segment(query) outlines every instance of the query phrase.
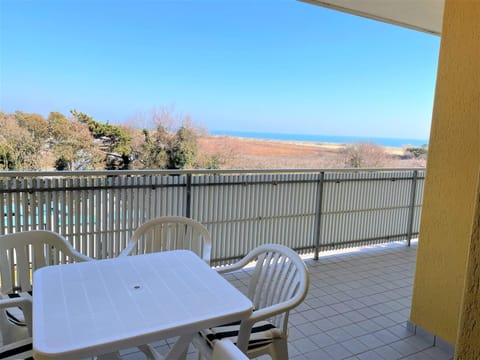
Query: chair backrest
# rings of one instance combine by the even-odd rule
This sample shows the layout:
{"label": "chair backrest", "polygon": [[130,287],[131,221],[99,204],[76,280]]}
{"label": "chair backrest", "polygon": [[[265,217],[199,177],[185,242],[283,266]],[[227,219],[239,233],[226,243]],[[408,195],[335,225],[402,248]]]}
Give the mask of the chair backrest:
{"label": "chair backrest", "polygon": [[265,244],[254,249],[238,263],[247,264],[255,260],[256,262],[253,272],[249,281],[248,292],[248,297],[252,300],[255,310],[252,317],[262,309],[271,311],[270,316],[268,320],[284,333],[287,331],[289,310],[299,305],[305,299],[309,285],[309,275],[308,270],[304,262],[296,252],[286,246],[273,244]]}
{"label": "chair backrest", "polygon": [[33,272],[37,269],[48,265],[52,265],[91,260],[88,256],[82,254],[75,250],[65,238],[58,234],[50,231],[40,230],[35,230],[4,235],[0,237],[0,289],[3,294],[32,290],[32,284]]}
{"label": "chair backrest", "polygon": [[148,253],[181,249],[191,250],[209,264],[211,255],[211,238],[209,233],[205,226],[195,220],[183,217],[171,216],[152,219],[146,222],[136,229],[125,249],[121,252],[120,256],[142,254]]}

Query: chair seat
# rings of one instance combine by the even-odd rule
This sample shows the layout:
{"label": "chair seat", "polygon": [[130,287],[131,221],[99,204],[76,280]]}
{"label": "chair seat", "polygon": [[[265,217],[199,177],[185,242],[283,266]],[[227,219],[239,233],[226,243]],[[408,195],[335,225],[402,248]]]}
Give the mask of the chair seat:
{"label": "chair seat", "polygon": [[21,340],[14,343],[10,344],[0,347],[0,360],[18,360],[22,359],[27,360],[33,360],[33,353],[32,338],[29,337]]}
{"label": "chair seat", "polygon": [[[250,350],[264,346],[272,343],[276,338],[280,338],[280,332],[272,323],[265,321],[259,321],[253,326],[248,345],[248,350]],[[226,339],[232,342],[236,345],[240,327],[240,322],[235,322],[207,329],[201,331],[200,334],[205,340],[209,346],[213,349],[216,341]]]}

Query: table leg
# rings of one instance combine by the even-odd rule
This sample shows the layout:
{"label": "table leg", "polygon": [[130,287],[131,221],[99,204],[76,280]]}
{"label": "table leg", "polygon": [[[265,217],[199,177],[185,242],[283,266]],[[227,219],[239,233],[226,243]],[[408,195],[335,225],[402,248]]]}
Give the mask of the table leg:
{"label": "table leg", "polygon": [[165,360],[176,359],[185,359],[188,349],[188,347],[195,335],[196,334],[189,334],[181,336],[180,336],[174,345],[166,355],[164,358]]}
{"label": "table leg", "polygon": [[[177,360],[185,359],[187,354],[189,344],[190,344],[195,334],[190,334],[186,335],[180,336],[168,353],[164,357],[160,354],[154,349],[152,345],[148,344],[138,346],[138,349],[146,356],[148,360]],[[122,358],[117,351],[113,353],[106,354],[95,357],[95,360],[121,360]]]}

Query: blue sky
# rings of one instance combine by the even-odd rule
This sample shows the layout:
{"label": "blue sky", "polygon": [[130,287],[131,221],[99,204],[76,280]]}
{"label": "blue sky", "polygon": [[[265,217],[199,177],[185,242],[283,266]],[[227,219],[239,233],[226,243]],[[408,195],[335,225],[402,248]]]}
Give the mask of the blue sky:
{"label": "blue sky", "polygon": [[430,128],[440,37],[377,22],[292,0],[0,0],[0,102],[2,112],[36,112],[47,116],[51,110],[67,114],[73,108],[91,115],[98,120],[125,124],[135,117],[147,116],[153,109],[170,108],[178,114],[190,115],[194,122],[212,130],[229,130],[334,135],[391,137],[428,139]]}

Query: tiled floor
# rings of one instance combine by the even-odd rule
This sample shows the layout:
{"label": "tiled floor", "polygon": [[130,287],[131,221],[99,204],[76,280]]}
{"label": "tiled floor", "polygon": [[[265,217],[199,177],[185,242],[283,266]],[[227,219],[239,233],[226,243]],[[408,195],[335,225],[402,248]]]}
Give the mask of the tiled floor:
{"label": "tiled floor", "polygon": [[[416,243],[409,249],[403,242],[388,245],[365,248],[339,254],[325,254],[317,261],[305,259],[310,271],[310,288],[306,300],[291,313],[290,320],[289,353],[290,359],[300,360],[307,359],[323,359],[328,360],[339,359],[378,360],[382,359],[435,360],[452,359],[449,354],[437,347],[433,347],[426,339],[407,330],[406,323],[409,317],[416,252]],[[240,272],[229,275],[229,280],[244,292],[247,274]],[[158,342],[158,349],[163,353],[167,351],[171,341]],[[127,359],[142,359],[143,355],[136,352],[125,352]],[[193,348],[188,355],[188,359],[197,359]]]}

